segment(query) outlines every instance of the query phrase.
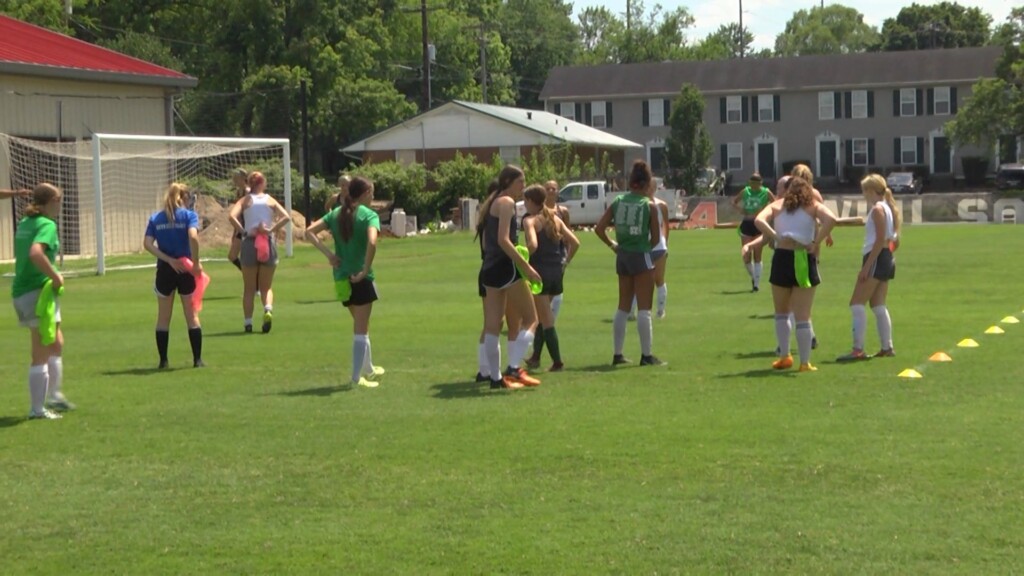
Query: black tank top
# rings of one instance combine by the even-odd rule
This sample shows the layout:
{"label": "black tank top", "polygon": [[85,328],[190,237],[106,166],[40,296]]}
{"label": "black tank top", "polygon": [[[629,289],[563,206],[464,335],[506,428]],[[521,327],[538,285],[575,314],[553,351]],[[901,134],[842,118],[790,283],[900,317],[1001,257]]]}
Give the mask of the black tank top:
{"label": "black tank top", "polygon": [[[504,252],[498,242],[499,218],[487,212],[483,237],[483,267],[488,268],[494,265],[510,259]],[[517,244],[518,239],[516,218],[514,216],[510,219],[509,228],[509,238],[513,244]]]}

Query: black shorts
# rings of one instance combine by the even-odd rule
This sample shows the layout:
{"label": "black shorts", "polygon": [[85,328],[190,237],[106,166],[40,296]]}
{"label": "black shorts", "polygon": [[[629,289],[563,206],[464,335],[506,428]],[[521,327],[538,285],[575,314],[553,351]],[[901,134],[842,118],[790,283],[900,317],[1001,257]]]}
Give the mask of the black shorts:
{"label": "black shorts", "polygon": [[563,293],[563,280],[564,274],[560,267],[557,272],[553,270],[538,270],[541,276],[542,282],[542,289],[540,293],[542,295],[556,296]]}
{"label": "black shorts", "polygon": [[[785,249],[776,249],[773,256],[771,265],[770,282],[773,285],[787,288],[800,287],[795,265],[795,251]],[[808,253],[808,278],[812,287],[820,284],[816,257]]]}
{"label": "black shorts", "polygon": [[619,276],[635,276],[653,270],[654,266],[650,252],[628,252],[620,249],[616,255],[616,271]]}
{"label": "black shorts", "polygon": [[484,298],[486,295],[486,289],[483,283],[483,270],[481,269],[478,273],[478,293],[481,298]]}
{"label": "black shorts", "polygon": [[178,294],[184,296],[191,295],[194,291],[196,287],[196,280],[194,275],[188,272],[180,273],[176,272],[170,265],[162,260],[157,261],[156,275],[154,289],[158,296],[165,297],[170,297],[177,291]]}
{"label": "black shorts", "polygon": [[514,262],[509,258],[504,258],[488,267],[482,268],[479,277],[479,281],[482,286],[500,289],[507,288],[522,278],[515,266]]}
{"label": "black shorts", "polygon": [[752,237],[756,237],[761,235],[761,233],[757,227],[756,227],[754,219],[750,219],[744,218],[741,222],[739,228],[740,233],[745,236]]}
{"label": "black shorts", "polygon": [[[894,257],[891,251],[887,247],[882,249],[877,258],[871,273],[871,277],[883,281],[888,281],[895,278],[896,268]],[[868,254],[865,254],[862,259],[862,267],[868,258]]]}
{"label": "black shorts", "polygon": [[344,307],[366,305],[378,300],[378,296],[374,282],[368,279],[365,279],[359,282],[351,284],[351,294],[348,300],[342,302]]}

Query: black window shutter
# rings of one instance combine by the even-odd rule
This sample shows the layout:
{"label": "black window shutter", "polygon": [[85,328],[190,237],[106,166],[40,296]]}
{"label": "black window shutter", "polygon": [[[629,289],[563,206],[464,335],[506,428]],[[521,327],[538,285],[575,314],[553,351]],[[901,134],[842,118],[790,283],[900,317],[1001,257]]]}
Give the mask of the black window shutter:
{"label": "black window shutter", "polygon": [[895,165],[902,165],[902,160],[901,137],[894,137],[894,159],[893,161]]}
{"label": "black window shutter", "polygon": [[749,98],[746,96],[741,97],[741,119],[743,123],[747,123],[749,121],[748,110],[748,102]]}
{"label": "black window shutter", "polygon": [[916,164],[924,164],[923,160],[924,138],[919,136],[916,141]]}
{"label": "black window shutter", "polygon": [[574,116],[574,120],[577,122],[584,123],[583,112],[583,107],[581,103],[576,103],[574,112],[575,112]]}
{"label": "black window shutter", "polygon": [[842,93],[837,91],[833,92],[834,110],[834,118],[839,119],[843,117],[842,112]]}
{"label": "black window shutter", "polygon": [[958,109],[957,104],[957,87],[950,87],[949,91],[950,93],[950,114],[956,114]]}
{"label": "black window shutter", "polygon": [[592,124],[592,102],[587,102],[584,106],[584,116],[585,120],[584,124],[591,126]]}
{"label": "black window shutter", "polygon": [[751,110],[752,122],[760,122],[759,117],[759,96],[756,95],[750,98],[751,102]]}
{"label": "black window shutter", "polygon": [[721,165],[721,170],[728,170],[728,145],[723,143],[720,147]]}
{"label": "black window shutter", "polygon": [[727,97],[720,97],[720,120],[723,124],[727,123]]}
{"label": "black window shutter", "polygon": [[663,100],[664,111],[663,114],[663,125],[668,125],[670,124],[669,120],[671,111],[671,100],[667,98]]}
{"label": "black window shutter", "polygon": [[846,161],[846,166],[853,166],[853,140],[846,140],[845,143],[846,155],[845,153]]}
{"label": "black window shutter", "polygon": [[874,118],[874,92],[869,90],[867,93],[867,114],[869,118]]}
{"label": "black window shutter", "polygon": [[774,122],[781,122],[781,96],[777,94],[773,96],[773,112]]}
{"label": "black window shutter", "polygon": [[610,101],[606,101],[605,105],[606,111],[606,127],[611,128],[613,125],[613,103]]}
{"label": "black window shutter", "polygon": [[845,105],[845,118],[852,118],[852,92],[848,91],[844,93]]}
{"label": "black window shutter", "polygon": [[924,114],[923,89],[917,89],[915,98],[916,108],[916,114],[914,115],[920,116]]}
{"label": "black window shutter", "polygon": [[554,114],[560,116],[561,114],[561,103],[555,103],[554,106]]}
{"label": "black window shutter", "polygon": [[926,114],[930,116],[934,114],[934,101],[935,101],[933,88],[927,88],[927,103]]}
{"label": "black window shutter", "polygon": [[893,116],[897,117],[901,115],[900,112],[900,90],[897,89],[892,91],[893,97]]}
{"label": "black window shutter", "polygon": [[646,127],[650,125],[649,116],[649,101],[645,99],[643,102],[643,108],[642,112],[643,118],[642,125]]}
{"label": "black window shutter", "polygon": [[875,163],[875,140],[872,138],[868,140],[868,165],[872,167]]}

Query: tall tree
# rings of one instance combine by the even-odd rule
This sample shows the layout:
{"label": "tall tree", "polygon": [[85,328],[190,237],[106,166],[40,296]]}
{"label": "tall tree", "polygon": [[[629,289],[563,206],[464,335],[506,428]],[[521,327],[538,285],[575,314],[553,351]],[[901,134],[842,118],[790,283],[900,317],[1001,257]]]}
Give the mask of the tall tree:
{"label": "tall tree", "polygon": [[670,170],[668,181],[672,186],[693,192],[697,190],[697,177],[707,165],[712,153],[712,145],[703,121],[705,99],[697,87],[691,84],[684,84],[673,105],[669,120],[670,132],[665,143],[665,151]]}
{"label": "tall tree", "polygon": [[822,54],[840,54],[862,52],[873,48],[878,44],[879,35],[876,29],[865,22],[862,14],[856,9],[837,4],[831,4],[821,8],[817,7],[797,11],[787,23],[785,30],[776,37],[775,51],[778,56],[792,56]]}
{"label": "tall tree", "polygon": [[495,19],[485,22],[487,29],[497,31],[499,41],[509,50],[511,67],[516,85],[516,104],[523,107],[536,107],[540,91],[551,68],[572,63],[579,43],[578,31],[571,18],[572,5],[560,0],[505,0]]}
{"label": "tall tree", "polygon": [[601,7],[587,7],[578,17],[577,25],[580,37],[580,50],[576,51],[575,64],[584,65],[611,63],[615,62],[618,43],[625,30],[625,23],[607,8]]}
{"label": "tall tree", "polygon": [[686,30],[693,26],[695,20],[686,8],[681,7],[665,12],[660,4],[655,4],[649,13],[641,0],[634,0],[630,5],[630,13],[625,21],[604,7],[588,8],[579,17],[579,29],[582,48],[578,53],[577,64],[654,62],[687,59],[688,53]]}
{"label": "tall tree", "polygon": [[728,59],[751,55],[754,36],[746,27],[742,31],[737,23],[730,23],[719,27],[716,31],[708,35],[698,44],[692,47],[689,52],[692,59],[699,60]]}
{"label": "tall tree", "polygon": [[923,5],[915,4],[902,8],[896,17],[884,20],[881,32],[881,50],[888,51],[914,50],[938,48],[974,47],[985,45],[990,37],[991,16],[976,7],[967,8],[955,2],[943,2],[933,5]]}

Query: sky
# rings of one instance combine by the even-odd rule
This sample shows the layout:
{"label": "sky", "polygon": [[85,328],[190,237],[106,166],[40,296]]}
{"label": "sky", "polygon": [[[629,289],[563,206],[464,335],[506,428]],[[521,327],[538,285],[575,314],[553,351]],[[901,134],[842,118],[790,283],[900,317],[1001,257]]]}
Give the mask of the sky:
{"label": "sky", "polygon": [[[754,48],[774,48],[775,37],[782,32],[795,11],[820,5],[821,0],[742,0],[744,26],[755,35]],[[688,31],[692,38],[700,39],[717,30],[720,25],[737,21],[741,0],[638,0],[643,2],[648,12],[656,4],[660,4],[667,11],[680,6],[687,7],[696,20],[695,26]],[[838,3],[855,8],[863,14],[867,22],[879,29],[885,19],[895,17],[902,7],[912,5],[913,1],[893,0],[862,0],[842,2],[832,2],[825,0],[825,4]],[[955,0],[962,6],[979,8],[993,17],[994,24],[1004,23],[1012,6],[1016,6],[1022,0]],[[626,0],[570,0],[574,6],[574,17],[588,7],[604,6],[619,15],[625,14]],[[941,0],[915,0],[919,4],[937,4]]]}

